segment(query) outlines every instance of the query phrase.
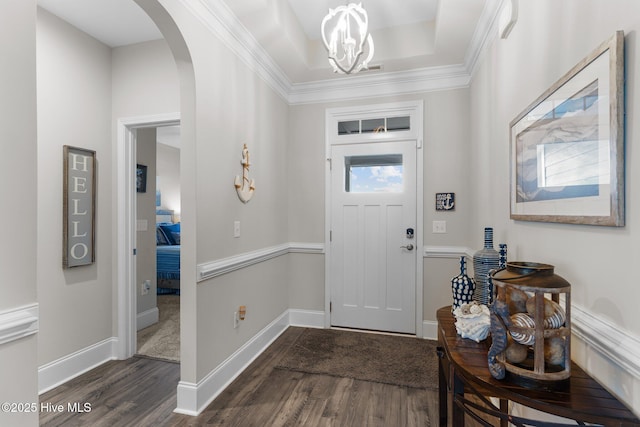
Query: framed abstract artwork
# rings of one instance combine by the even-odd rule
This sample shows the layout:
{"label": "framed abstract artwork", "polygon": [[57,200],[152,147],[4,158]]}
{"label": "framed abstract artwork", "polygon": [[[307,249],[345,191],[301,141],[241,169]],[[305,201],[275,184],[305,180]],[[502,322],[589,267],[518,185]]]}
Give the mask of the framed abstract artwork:
{"label": "framed abstract artwork", "polygon": [[136,191],[140,193],[145,193],[147,184],[147,166],[145,165],[137,164],[136,171]]}
{"label": "framed abstract artwork", "polygon": [[606,41],[574,67],[510,123],[510,157],[511,161],[510,198],[511,219],[519,220],[610,226],[624,226],[624,36],[620,30],[613,37]]}

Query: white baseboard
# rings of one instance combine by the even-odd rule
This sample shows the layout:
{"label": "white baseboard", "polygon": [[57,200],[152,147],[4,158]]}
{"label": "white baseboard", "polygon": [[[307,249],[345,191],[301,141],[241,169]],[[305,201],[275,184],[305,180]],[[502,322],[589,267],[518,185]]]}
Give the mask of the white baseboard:
{"label": "white baseboard", "polygon": [[[205,377],[196,384],[180,381],[177,388],[177,413],[196,416],[228,386],[256,358],[277,338],[290,326],[318,328],[324,328],[324,312],[311,310],[289,309],[279,316]],[[579,306],[572,305],[572,333],[598,352],[617,370],[636,379],[640,378],[640,339],[608,322],[595,316]],[[76,377],[106,362],[117,358],[117,338],[109,338],[93,345],[40,367],[38,371],[39,383],[39,392],[43,393]],[[437,321],[423,321],[423,338],[437,340]],[[618,396],[628,401],[629,396]]]}
{"label": "white baseboard", "polygon": [[325,322],[325,313],[321,311],[304,310],[290,309],[289,312],[289,326],[305,327],[314,328],[324,328]]}
{"label": "white baseboard", "polygon": [[154,324],[159,321],[159,311],[157,307],[150,309],[138,314],[137,317],[136,330],[138,331]]}
{"label": "white baseboard", "polygon": [[180,381],[177,388],[177,407],[173,412],[189,415],[196,416],[210,403],[239,375],[283,332],[289,327],[289,311],[287,310],[257,334],[205,377],[196,384],[188,382]]}
{"label": "white baseboard", "polygon": [[116,359],[117,339],[112,337],[80,350],[52,362],[46,364],[38,368],[38,382],[39,394],[44,393],[98,366],[110,360]]}
{"label": "white baseboard", "polygon": [[437,328],[437,321],[423,321],[423,338],[425,339],[436,340],[438,339]]}

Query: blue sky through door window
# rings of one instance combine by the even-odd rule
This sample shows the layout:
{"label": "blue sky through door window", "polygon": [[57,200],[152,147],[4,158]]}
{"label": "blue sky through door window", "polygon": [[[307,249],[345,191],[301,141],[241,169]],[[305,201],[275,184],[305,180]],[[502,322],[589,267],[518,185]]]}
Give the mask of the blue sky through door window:
{"label": "blue sky through door window", "polygon": [[345,191],[352,193],[379,193],[383,192],[400,193],[403,191],[403,170],[402,155],[398,154],[382,155],[356,156],[345,157],[345,170],[346,174],[345,179],[346,184]]}

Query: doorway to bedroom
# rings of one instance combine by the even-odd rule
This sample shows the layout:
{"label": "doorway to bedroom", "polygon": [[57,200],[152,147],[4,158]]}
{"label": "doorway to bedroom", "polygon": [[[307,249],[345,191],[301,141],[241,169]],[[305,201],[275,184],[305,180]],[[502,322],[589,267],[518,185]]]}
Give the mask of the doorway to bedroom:
{"label": "doorway to bedroom", "polygon": [[143,356],[178,362],[180,358],[180,168],[180,124],[168,126],[141,128],[136,130],[136,207],[135,211],[136,231],[136,328],[137,334],[136,354]]}

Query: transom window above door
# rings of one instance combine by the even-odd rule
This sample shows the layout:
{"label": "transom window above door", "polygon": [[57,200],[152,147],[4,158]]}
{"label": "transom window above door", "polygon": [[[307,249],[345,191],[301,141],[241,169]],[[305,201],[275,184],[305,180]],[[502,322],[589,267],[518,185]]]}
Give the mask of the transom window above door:
{"label": "transom window above door", "polygon": [[410,130],[410,116],[401,116],[403,117],[372,118],[370,119],[338,121],[338,135],[348,135],[372,133],[405,131]]}

